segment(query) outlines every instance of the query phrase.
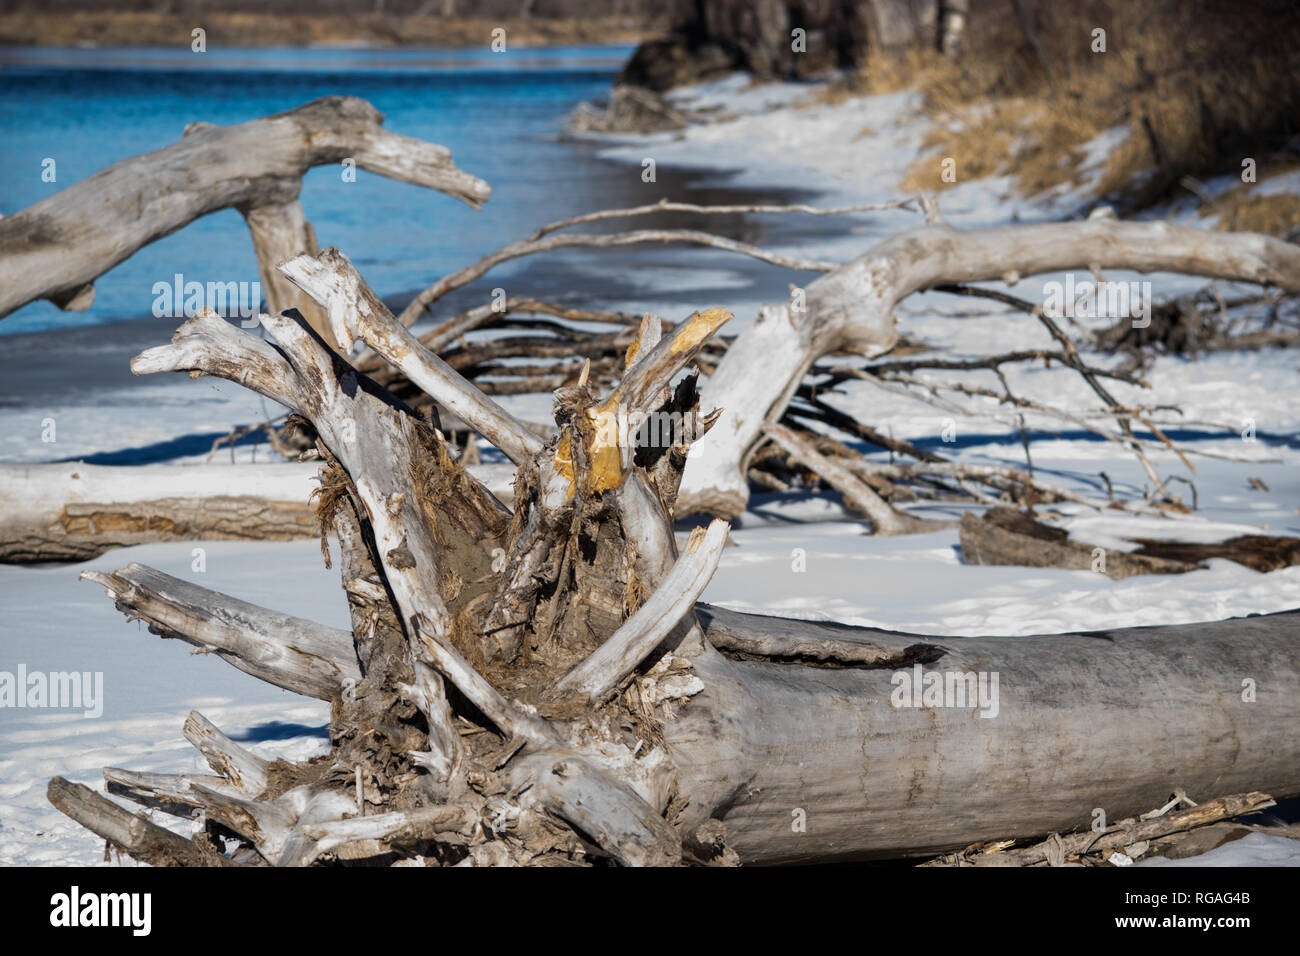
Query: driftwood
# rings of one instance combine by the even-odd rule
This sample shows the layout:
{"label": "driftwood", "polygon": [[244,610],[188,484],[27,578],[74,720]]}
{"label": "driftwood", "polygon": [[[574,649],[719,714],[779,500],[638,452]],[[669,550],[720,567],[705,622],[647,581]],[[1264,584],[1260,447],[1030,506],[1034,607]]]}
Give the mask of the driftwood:
{"label": "driftwood", "polygon": [[1269,284],[1291,291],[1300,291],[1300,247],[1262,235],[1219,233],[1161,223],[1122,222],[1101,215],[1084,222],[1053,223],[964,232],[940,223],[934,214],[931,223],[884,240],[862,256],[807,284],[801,308],[794,302],[762,308],[756,323],[738,336],[714,372],[701,386],[701,404],[733,411],[703,439],[684,471],[676,505],[678,515],[700,511],[727,517],[743,512],[748,498],[746,466],[764,435],[764,424],[779,420],[807,371],[818,358],[841,349],[875,357],[889,350],[899,339],[892,310],[910,293],[952,283],[1025,277],[1070,268],[1120,268],[1145,272],[1166,271]]}
{"label": "driftwood", "polygon": [[1240,535],[1220,542],[1208,543],[1186,542],[1140,538],[1128,539],[1139,546],[1133,554],[1170,561],[1201,562],[1214,558],[1225,558],[1257,571],[1266,572],[1300,564],[1300,539],[1283,536],[1255,535]]}
{"label": "driftwood", "polygon": [[[467,427],[499,439],[518,467],[512,510],[457,465],[437,427],[353,368],[294,315],[261,317],[274,346],[205,314],[182,325],[172,342],[136,357],[135,372],[198,372],[231,378],[299,412],[314,426],[323,463],[316,515],[337,533],[359,681],[345,676],[333,697],[329,757],[268,772],[210,732],[199,738],[219,779],[109,774],[123,796],[190,806],[242,841],[232,859],[285,864],[405,857],[441,864],[562,863],[607,859],[627,865],[770,863],[933,855],[987,840],[1034,837],[1084,826],[1097,806],[1118,820],[1163,801],[1172,786],[1200,795],[1261,790],[1283,797],[1300,792],[1300,738],[1277,730],[1293,724],[1300,685],[1300,611],[1205,624],[1037,637],[936,638],[735,613],[692,604],[717,560],[726,525],[698,534],[679,556],[670,517],[691,445],[738,411],[701,412],[692,376],[678,376],[730,316],[721,309],[701,311],[669,329],[643,321],[616,389],[598,392],[584,375],[555,394],[555,433],[528,438],[505,411],[410,340],[341,254],[330,251],[285,267],[325,307],[337,341],[363,341],[458,411]],[[142,568],[103,577],[118,605],[196,641],[218,640],[225,659],[283,685],[302,678],[274,646],[311,641],[315,659],[336,663],[343,638],[294,621],[276,634],[257,624],[267,613],[211,592],[181,591]],[[673,411],[686,426],[665,443],[639,444],[635,416]],[[61,808],[99,833],[105,830],[94,807],[62,801]],[[105,836],[131,853],[141,842],[112,830]]]}
{"label": "driftwood", "polygon": [[1130,552],[1104,548],[1069,538],[1067,530],[1047,525],[1013,509],[996,506],[979,515],[967,512],[959,523],[963,563],[974,565],[1009,565],[1095,570],[1117,581],[1138,574],[1177,574],[1205,568],[1203,562],[1212,558],[1226,558],[1253,569],[1266,572],[1300,563],[1300,539],[1265,535],[1243,535],[1213,544],[1139,538],[1127,539],[1140,546]]}
{"label": "driftwood", "polygon": [[[1214,233],[1156,223],[1120,223],[1102,213],[1083,223],[1061,223],[963,233],[944,226],[930,197],[916,199],[827,209],[798,205],[703,206],[663,202],[578,215],[548,225],[442,278],[414,297],[398,318],[408,327],[442,297],[514,258],[561,249],[679,241],[744,254],[784,268],[825,273],[785,304],[762,309],[758,322],[729,344],[716,341],[699,350],[703,404],[733,411],[701,443],[680,481],[673,514],[701,512],[731,517],[744,509],[751,479],[771,488],[788,489],[790,465],[808,466],[806,450],[795,456],[791,442],[824,441],[798,429],[784,435],[785,475],[771,468],[770,426],[794,426],[791,415],[828,421],[845,417],[809,395],[854,377],[964,415],[969,409],[940,395],[991,397],[1016,409],[1055,416],[1126,446],[1145,467],[1159,507],[1182,508],[1151,463],[1152,448],[1175,448],[1148,409],[1122,407],[1102,379],[1144,384],[1131,375],[1087,366],[1070,340],[1043,310],[1007,294],[958,283],[1035,274],[1062,268],[1165,270],[1256,282],[1292,291],[1300,287],[1300,256],[1293,245],[1260,235]],[[489,186],[456,168],[444,148],[385,131],[379,114],[361,99],[329,97],[281,114],[228,128],[194,123],[179,144],[122,162],[0,223],[0,315],[40,296],[70,308],[88,305],[94,278],[140,246],[209,211],[234,205],[246,216],[257,252],[263,287],[274,312],[294,305],[330,346],[339,327],[324,307],[298,287],[312,278],[279,271],[280,261],[316,252],[314,235],[296,198],[306,168],[347,159],[381,174],[435,188],[477,206],[488,197]],[[547,392],[572,387],[581,373],[593,386],[613,387],[638,317],[516,297],[445,319],[418,341],[446,372],[474,381],[484,395]],[[989,297],[1034,313],[1061,346],[969,361],[883,362],[864,369],[833,369],[829,380],[809,388],[804,376],[827,354],[846,351],[878,356],[899,341],[892,309],[910,293],[931,288]],[[848,265],[782,254],[700,230],[652,229],[590,234],[569,232],[576,225],[669,212],[828,215],[920,206],[930,224],[885,240]],[[937,386],[905,375],[907,367],[966,369],[1026,360],[1057,361],[1082,375],[1106,406],[1102,413],[1067,411],[1010,394],[962,384]],[[244,501],[214,501],[192,514],[189,504],[168,501],[152,511],[136,508],[93,527],[114,523],[133,532],[152,521],[165,536],[170,521],[180,538],[242,525],[250,536],[275,537],[301,518]],[[955,481],[909,480],[907,493],[986,503],[1060,499],[1031,474],[1027,480],[965,474]],[[474,431],[410,377],[432,363],[415,359],[415,370],[372,350],[358,367],[417,410],[432,409],[449,419],[448,437],[469,439]],[[846,474],[864,465],[815,448],[824,467],[812,468],[862,511],[885,477]],[[0,558],[11,552],[23,560],[96,554],[93,540],[45,547],[43,537],[69,538],[41,515],[36,535],[24,524],[25,543],[0,541]],[[887,501],[873,505],[879,527],[914,523]],[[469,343],[464,334],[490,325],[523,333]],[[91,192],[101,208],[144,209],[140,215],[85,216]],[[852,432],[887,447],[903,446],[850,419]],[[577,331],[574,321],[598,321],[620,326],[605,334]],[[200,151],[206,158],[202,183],[188,172]],[[1132,422],[1148,428],[1157,440],[1136,436]],[[562,320],[522,322],[525,313]],[[93,526],[75,516],[78,535]]]}
{"label": "driftwood", "polygon": [[274,267],[290,255],[316,252],[315,234],[298,201],[303,175],[312,167],[352,160],[357,166],[394,179],[442,191],[477,207],[489,197],[490,186],[455,167],[446,148],[385,130],[382,115],[363,99],[336,96],[322,98],[292,110],[227,128],[199,122],[187,127],[180,142],[153,152],[125,159],[22,211],[0,220],[0,317],[42,297],[68,310],[85,310],[93,301],[93,281],[142,247],[211,212],[234,206],[245,216],[257,254],[263,291],[272,310],[299,308],[315,327],[324,328],[317,304],[301,296]]}
{"label": "driftwood", "polygon": [[1111,859],[1116,851],[1124,854],[1124,861],[1115,861],[1115,865],[1127,865],[1136,856],[1141,856],[1156,842],[1201,827],[1210,826],[1221,821],[1267,809],[1276,804],[1268,794],[1253,792],[1222,797],[1200,804],[1189,803],[1187,807],[1170,811],[1167,807],[1095,830],[1065,835],[1053,834],[1046,840],[1031,846],[1010,849],[1006,846],[1013,841],[1000,841],[976,847],[921,865],[928,866],[1002,866],[1079,865],[1078,860],[1087,859],[1095,865]]}
{"label": "driftwood", "polygon": [[75,463],[0,467],[0,561],[9,563],[88,559],[116,547],[166,540],[287,540],[315,535],[315,520],[307,500],[315,486],[315,467],[306,464],[195,467],[158,465],[123,468]]}
{"label": "driftwood", "polygon": [[[443,278],[416,296],[399,317],[408,326],[442,297],[512,258],[573,246],[603,247],[653,241],[697,243],[748,255],[781,267],[826,273],[783,305],[761,310],[758,323],[722,348],[706,348],[697,362],[709,376],[703,386],[707,403],[738,410],[703,442],[683,479],[675,514],[703,512],[727,516],[743,511],[749,479],[777,489],[788,486],[769,471],[753,469],[773,424],[793,425],[790,414],[806,417],[810,403],[818,420],[847,419],[814,397],[853,377],[963,416],[970,407],[940,396],[942,389],[961,399],[977,396],[1066,421],[1125,447],[1140,461],[1152,485],[1151,501],[1123,504],[1134,510],[1186,507],[1169,493],[1149,454],[1154,449],[1171,448],[1188,464],[1189,451],[1176,447],[1161,428],[1188,421],[1158,421],[1151,409],[1122,407],[1104,380],[1151,387],[1129,372],[1088,365],[1075,344],[1042,308],[1002,292],[958,283],[982,279],[1008,279],[1057,269],[1113,267],[1187,272],[1257,282],[1291,290],[1300,288],[1295,247],[1268,237],[1248,234],[1227,235],[1159,224],[1121,223],[1104,214],[1087,221],[962,233],[941,224],[934,201],[924,195],[918,200],[829,209],[800,206],[699,206],[665,203],[591,213],[553,223]],[[631,316],[587,310],[585,314],[553,304],[517,297],[500,306],[478,308],[444,320],[420,341],[490,395],[543,391],[572,385],[585,360],[594,382],[613,385],[628,332],[586,333],[561,324],[506,318],[515,312],[630,325]],[[738,212],[827,215],[912,206],[919,202],[931,224],[884,241],[864,257],[846,265],[772,254],[710,233],[686,230],[647,230],[590,236],[560,232],[584,223],[677,210],[705,213]],[[831,352],[858,352],[874,357],[898,343],[892,310],[907,294],[926,289],[990,298],[1035,315],[1060,348],[1025,350],[972,360],[931,359],[874,363],[866,369],[836,366],[817,383],[807,380],[815,362]],[[1105,407],[1096,411],[1068,410],[1013,394],[999,368],[1009,362],[1053,361],[1080,374]],[[963,384],[925,382],[904,373],[916,368],[966,370],[985,368],[998,374],[1002,391]],[[375,355],[361,364],[409,401],[422,401],[399,375],[383,372]],[[488,326],[528,332],[471,343],[463,335]],[[894,446],[865,425],[848,420],[849,430],[885,448]],[[1046,501],[1058,498],[1031,475],[1022,488]],[[992,504],[1008,487],[976,475],[975,483],[992,485],[995,497],[973,499]],[[1135,434],[1135,423],[1155,435],[1153,440]],[[995,415],[1014,428],[1019,418]],[[833,484],[842,490],[848,483],[837,476]],[[863,495],[850,493],[859,509]]]}
{"label": "driftwood", "polygon": [[[1180,296],[1153,306],[1150,322],[1136,328],[1132,322],[1120,322],[1091,336],[1096,349],[1106,352],[1127,351],[1135,364],[1145,364],[1149,357],[1159,352],[1195,356],[1206,352],[1292,346],[1300,343],[1300,330],[1296,326],[1295,308],[1285,309],[1286,302],[1277,290],[1225,299],[1216,287],[1212,285],[1193,294]],[[1254,327],[1243,328],[1252,314],[1261,316]]]}
{"label": "driftwood", "polygon": [[205,845],[202,836],[187,840],[148,820],[145,814],[133,815],[116,804],[82,785],[70,782],[61,777],[54,777],[47,788],[48,798],[52,804],[121,850],[141,861],[160,866],[221,866],[232,864],[213,844]]}
{"label": "driftwood", "polygon": [[886,535],[909,533],[920,533],[951,527],[950,523],[915,518],[889,505],[866,481],[854,474],[850,468],[823,455],[791,429],[775,424],[765,425],[765,433],[797,461],[816,472],[843,495],[845,503],[849,508],[870,518],[875,533]]}
{"label": "driftwood", "polygon": [[163,636],[180,638],[207,652],[214,653],[256,677],[303,695],[331,701],[348,681],[354,683],[361,677],[348,633],[224,597],[209,590],[135,563],[113,574],[85,570],[81,578],[102,584],[120,607],[148,623],[150,630]]}
{"label": "driftwood", "polygon": [[1013,565],[1099,571],[1116,581],[1137,574],[1177,574],[1197,570],[1202,565],[1098,548],[1082,542],[1071,540],[1064,529],[1054,528],[1009,508],[995,507],[980,515],[966,513],[959,524],[963,563],[974,565]]}
{"label": "driftwood", "polygon": [[[317,487],[317,466],[310,463],[116,466],[104,466],[75,463],[0,466],[0,563],[17,563],[88,560],[113,548],[160,541],[217,540],[287,540],[313,537],[320,533],[308,499]],[[508,503],[513,470],[502,465],[470,465],[471,472]]]}

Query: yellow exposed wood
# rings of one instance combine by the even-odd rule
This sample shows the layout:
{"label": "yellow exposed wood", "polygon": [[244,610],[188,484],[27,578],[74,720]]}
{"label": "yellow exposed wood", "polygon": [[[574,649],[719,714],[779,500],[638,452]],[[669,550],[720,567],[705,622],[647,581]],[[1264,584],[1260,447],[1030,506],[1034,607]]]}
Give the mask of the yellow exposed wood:
{"label": "yellow exposed wood", "polygon": [[576,483],[575,468],[572,452],[572,433],[566,430],[561,436],[556,448],[554,459],[556,471],[569,481],[569,497],[572,498]]}
{"label": "yellow exposed wood", "polygon": [[623,480],[622,457],[619,444],[619,404],[616,397],[612,396],[604,402],[588,410],[587,414],[593,425],[588,450],[589,469],[588,480],[588,491],[601,492],[618,487]]}
{"label": "yellow exposed wood", "polygon": [[693,349],[703,342],[734,316],[733,314],[720,307],[695,313],[686,321],[686,325],[674,338],[671,348],[673,354],[679,354]]}

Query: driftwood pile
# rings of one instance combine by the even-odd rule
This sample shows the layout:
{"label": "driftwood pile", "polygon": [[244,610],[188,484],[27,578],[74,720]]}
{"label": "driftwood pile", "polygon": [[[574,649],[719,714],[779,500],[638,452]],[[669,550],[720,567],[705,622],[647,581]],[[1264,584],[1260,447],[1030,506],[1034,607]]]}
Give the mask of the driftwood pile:
{"label": "driftwood pile", "polygon": [[[987,297],[968,283],[1077,267],[1176,271],[1300,290],[1300,249],[1267,237],[1098,219],[970,232],[951,229],[924,198],[927,224],[884,241],[846,265],[780,254],[702,231],[653,229],[583,234],[570,226],[670,209],[669,204],[595,213],[550,225],[429,286],[395,317],[339,251],[317,252],[295,197],[303,169],[345,157],[478,203],[487,186],[454,168],[444,149],[389,134],[363,102],[330,99],[236,128],[198,127],[177,146],[119,165],[0,224],[0,312],[39,297],[84,304],[92,278],[142,244],[222,205],[245,206],[273,304],[254,335],[204,311],[131,364],[137,374],[172,372],[229,378],[288,409],[317,473],[310,511],[315,531],[332,540],[352,627],[342,632],[188,584],[139,565],[87,576],[156,634],[187,640],[266,682],[331,703],[329,753],[300,763],[263,759],[193,713],[184,730],[214,772],[171,775],[105,769],[111,791],[202,824],[188,840],[58,777],[49,798],[73,819],[140,860],[161,864],[280,865],[359,861],[440,864],[729,864],[916,857],[1088,828],[1095,808],[1120,821],[1166,802],[1171,788],[1192,794],[1300,794],[1300,736],[1292,733],[1300,697],[1300,611],[1205,624],[1033,637],[940,638],[728,612],[697,603],[728,541],[725,520],[697,529],[680,549],[673,520],[700,512],[729,517],[745,510],[752,481],[770,487],[818,474],[884,534],[933,528],[897,508],[908,495],[964,493],[983,505],[1061,501],[1146,510],[1177,507],[1145,452],[1167,444],[1150,409],[1123,407],[1061,329],[1040,313],[1059,348],[983,362],[1054,361],[1083,377],[1104,407],[1087,424],[1136,454],[1153,482],[1149,502],[1092,501],[1015,468],[970,469],[888,437],[827,404],[822,376],[908,390],[909,358],[850,367],[847,354],[877,360],[900,342],[893,310],[912,292],[939,287]],[[410,327],[443,296],[509,260],[554,249],[671,241],[721,248],[820,276],[729,340],[718,338],[731,313],[711,307],[674,324],[518,298],[448,318],[417,338]],[[552,422],[521,422],[491,397],[519,389],[553,393]],[[474,435],[507,459],[513,493],[497,495],[471,464]],[[820,424],[912,459],[875,465],[820,432]],[[102,522],[101,510],[76,515],[47,497],[33,525]],[[176,207],[148,202],[140,184],[187,197]],[[108,200],[108,219],[83,221],[87,196]],[[75,222],[87,237],[70,258],[60,239]],[[845,210],[741,207],[752,212],[831,214]],[[644,422],[666,419],[677,427],[647,434]],[[115,203],[140,206],[135,218],[112,214]]]}
{"label": "driftwood pile", "polygon": [[[1058,322],[1032,303],[970,283],[1076,268],[1174,271],[1262,284],[1266,291],[1253,302],[1214,303],[1223,317],[1238,305],[1262,308],[1269,314],[1257,334],[1288,335],[1290,311],[1279,320],[1279,294],[1300,292],[1300,248],[1266,236],[1210,232],[1163,223],[1118,222],[1103,210],[1087,221],[960,232],[944,224],[933,201],[924,196],[892,203],[836,208],[754,205],[708,206],[667,202],[589,213],[550,224],[438,280],[413,298],[397,318],[408,329],[447,296],[508,261],[561,249],[681,242],[746,255],[780,268],[819,275],[733,338],[716,337],[697,354],[702,405],[729,410],[697,445],[684,471],[672,513],[732,517],[744,511],[752,487],[783,491],[823,481],[883,534],[935,528],[906,515],[897,506],[916,499],[1024,507],[1061,502],[1156,513],[1188,510],[1152,462],[1152,450],[1173,448],[1190,467],[1191,452],[1176,448],[1163,429],[1186,422],[1167,406],[1127,407],[1112,395],[1110,381],[1145,387],[1136,364],[1126,370],[1091,365]],[[382,116],[361,99],[334,97],[227,129],[196,123],[176,145],[124,161],[0,223],[0,315],[41,296],[73,308],[88,305],[94,278],[148,242],[209,211],[234,205],[248,220],[272,312],[295,307],[327,344],[337,346],[328,315],[275,269],[291,254],[316,254],[315,238],[296,199],[306,168],[343,160],[480,205],[491,191],[486,183],[456,168],[445,149],[382,129]],[[956,415],[989,414],[987,399],[996,400],[1008,425],[1023,429],[1023,414],[1046,416],[1113,441],[1138,458],[1150,482],[1143,500],[1088,496],[1054,485],[1028,467],[963,465],[894,437],[834,407],[833,392],[849,380],[908,395]],[[418,340],[488,395],[550,393],[587,375],[590,384],[612,388],[643,317],[515,295],[439,319]],[[42,560],[89,556],[121,543],[189,536],[228,537],[235,522],[273,537],[304,533],[304,514],[282,509],[283,497],[196,507],[165,493],[146,498],[131,493],[124,472],[120,502],[104,473],[93,496],[61,473],[55,482],[67,495],[44,494],[37,508],[14,501],[0,522],[0,560]],[[883,241],[845,265],[779,253],[695,228],[583,233],[573,227],[658,214],[842,215],[886,208],[913,208],[925,214],[927,224]],[[900,345],[895,309],[910,293],[928,289],[995,300],[999,307],[1028,311],[1050,333],[1057,346],[961,360],[928,355],[879,357]],[[1058,407],[1014,394],[1002,369],[1024,363],[1055,365],[1084,379],[1102,404],[1092,411]],[[434,410],[432,398],[378,354],[365,354],[357,367],[421,412]],[[448,408],[437,409],[456,454],[476,468],[477,436]],[[894,453],[888,465],[871,460],[826,431]],[[39,482],[47,476],[4,468],[2,485]],[[214,475],[200,483],[229,499],[234,476]],[[998,387],[978,385],[960,375],[979,370],[994,374]],[[1178,304],[1179,314],[1212,307],[1196,297]],[[527,423],[541,436],[554,432],[548,423]],[[263,428],[278,442],[283,421]],[[954,382],[935,381],[934,372],[958,375]]]}
{"label": "driftwood pile", "polygon": [[315,513],[339,541],[339,572],[353,612],[352,634],[276,614],[137,566],[92,578],[155,632],[204,645],[260,679],[332,702],[330,753],[306,762],[268,761],[241,748],[196,713],[185,728],[215,774],[161,775],[106,769],[112,790],[183,817],[199,811],[204,827],[190,842],[58,778],[49,796],[74,819],[137,858],[156,863],[308,864],[316,862],[730,864],[934,855],[984,843],[1084,828],[1096,807],[1119,820],[1164,801],[1172,785],[1186,793],[1300,793],[1300,738],[1276,730],[1293,722],[1300,683],[1298,611],[1210,624],[1040,637],[942,639],[741,614],[696,604],[727,543],[724,521],[697,530],[679,554],[670,515],[692,442],[637,448],[625,424],[642,413],[673,410],[704,435],[722,419],[701,411],[694,375],[671,384],[730,316],[719,308],[697,313],[665,333],[658,321],[644,321],[614,390],[592,389],[585,377],[555,393],[555,433],[543,440],[425,348],[384,307],[339,252],[288,260],[282,271],[323,306],[342,349],[363,342],[507,456],[518,468],[511,510],[454,461],[438,428],[345,361],[296,315],[262,316],[275,347],[207,313],[184,324],[172,342],[136,357],[134,371],[224,374],[297,411],[314,429],[322,465]]}

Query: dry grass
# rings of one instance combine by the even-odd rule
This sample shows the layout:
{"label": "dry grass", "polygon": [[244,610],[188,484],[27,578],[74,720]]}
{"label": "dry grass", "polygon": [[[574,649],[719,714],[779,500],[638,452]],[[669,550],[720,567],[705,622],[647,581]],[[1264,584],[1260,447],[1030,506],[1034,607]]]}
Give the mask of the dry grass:
{"label": "dry grass", "polygon": [[[1124,5],[1028,3],[1041,47],[1035,51],[1007,3],[976,6],[964,56],[953,61],[926,50],[876,57],[848,89],[877,94],[911,88],[922,92],[925,110],[937,125],[904,185],[910,189],[947,187],[939,176],[942,158],[955,159],[958,181],[1012,172],[1026,195],[1077,181],[1083,145],[1107,129],[1126,125],[1130,134],[1109,158],[1099,188],[1123,206],[1143,206],[1175,194],[1184,175],[1206,177],[1238,169],[1243,157],[1253,156],[1262,168],[1286,159],[1278,151],[1300,131],[1300,6],[1275,0],[1259,0],[1248,9],[1223,0],[1182,3],[1171,0],[1135,0]],[[1106,29],[1106,52],[1092,52],[1094,28]]]}
{"label": "dry grass", "polygon": [[1293,193],[1255,194],[1251,184],[1243,184],[1217,198],[1200,209],[1201,215],[1217,217],[1216,229],[1257,232],[1284,238],[1300,227],[1300,196]]}
{"label": "dry grass", "polygon": [[1073,114],[1055,112],[1039,101],[1018,97],[990,102],[987,107],[964,110],[962,118],[934,127],[923,142],[926,153],[913,163],[901,186],[908,191],[927,190],[938,191],[956,184],[943,178],[943,159],[954,160],[956,182],[1013,173],[1021,190],[1030,196],[1061,184],[1076,184],[1083,153],[1081,145],[1100,131]]}
{"label": "dry grass", "polygon": [[207,32],[208,48],[358,44],[371,47],[408,46],[433,47],[486,47],[495,27],[505,28],[512,47],[582,44],[632,43],[661,33],[667,21],[657,13],[638,17],[513,18],[491,19],[483,17],[386,16],[363,12],[353,15],[254,13],[208,11],[198,18],[194,12],[84,11],[29,9],[16,12],[0,12],[0,44],[72,46],[166,46],[189,50],[192,28],[201,24]]}

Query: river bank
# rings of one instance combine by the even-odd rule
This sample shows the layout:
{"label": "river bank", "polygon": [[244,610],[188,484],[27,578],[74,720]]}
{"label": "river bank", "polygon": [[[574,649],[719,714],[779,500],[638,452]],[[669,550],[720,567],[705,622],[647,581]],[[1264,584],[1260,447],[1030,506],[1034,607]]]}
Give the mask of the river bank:
{"label": "river bank", "polygon": [[46,45],[76,47],[169,47],[190,49],[195,28],[206,30],[205,42],[213,47],[343,47],[381,49],[401,47],[464,48],[491,44],[494,30],[504,29],[507,46],[528,47],[599,44],[634,44],[663,30],[667,24],[648,17],[500,18],[408,16],[257,13],[182,13],[110,11],[26,11],[0,14],[0,45]]}

